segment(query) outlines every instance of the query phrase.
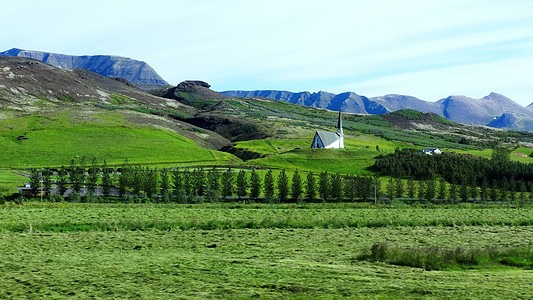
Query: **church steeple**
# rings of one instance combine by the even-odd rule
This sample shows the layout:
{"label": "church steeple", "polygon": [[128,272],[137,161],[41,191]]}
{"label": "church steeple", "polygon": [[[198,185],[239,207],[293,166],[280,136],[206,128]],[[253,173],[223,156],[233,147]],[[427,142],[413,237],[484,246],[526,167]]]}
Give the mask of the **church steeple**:
{"label": "church steeple", "polygon": [[336,133],[340,136],[342,137],[343,136],[342,121],[341,115],[341,111],[339,108],[338,124],[337,128],[337,132]]}

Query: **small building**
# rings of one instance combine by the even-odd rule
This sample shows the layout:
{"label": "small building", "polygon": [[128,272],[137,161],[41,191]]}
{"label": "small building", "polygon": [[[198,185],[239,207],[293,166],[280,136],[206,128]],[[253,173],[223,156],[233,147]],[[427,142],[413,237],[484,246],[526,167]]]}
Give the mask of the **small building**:
{"label": "small building", "polygon": [[419,153],[430,155],[437,154],[442,154],[442,151],[440,149],[436,148],[426,148],[424,149]]}
{"label": "small building", "polygon": [[344,138],[342,126],[341,111],[339,110],[338,124],[336,132],[329,132],[317,130],[313,139],[312,143],[311,148],[344,148]]}

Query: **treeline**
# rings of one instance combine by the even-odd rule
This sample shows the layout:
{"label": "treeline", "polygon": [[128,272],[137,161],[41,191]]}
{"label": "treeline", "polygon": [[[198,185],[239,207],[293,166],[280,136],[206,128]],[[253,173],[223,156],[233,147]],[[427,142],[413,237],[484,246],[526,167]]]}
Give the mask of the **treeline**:
{"label": "treeline", "polygon": [[413,178],[416,180],[430,180],[436,177],[443,177],[448,183],[455,184],[465,184],[480,187],[485,186],[489,186],[511,191],[521,191],[525,185],[526,190],[532,191],[533,185],[533,164],[528,164],[509,161],[509,153],[501,149],[494,150],[493,159],[488,159],[467,154],[447,153],[443,153],[439,155],[428,155],[420,154],[416,149],[397,149],[394,153],[386,155],[381,155],[377,157],[375,163],[370,169],[382,174],[400,178],[402,177]]}
{"label": "treeline", "polygon": [[[199,168],[170,170],[128,165],[127,162],[118,168],[111,167],[104,161],[100,167],[95,158],[88,167],[83,158],[79,161],[72,160],[68,167],[63,166],[55,171],[48,168],[31,169],[30,181],[33,196],[47,195],[56,201],[61,201],[65,196],[67,200],[87,202],[106,201],[105,197],[120,201],[143,202],[161,202],[192,203],[242,200],[247,201],[274,203],[303,202],[366,201],[380,195],[381,181],[376,177],[331,174],[327,172],[317,174],[310,172],[303,176],[297,169],[290,178],[283,169],[276,177],[272,170],[267,170],[263,179],[255,169],[249,171],[242,169],[237,171],[230,168],[219,169],[215,167],[208,169]],[[56,188],[51,192],[55,183]]]}
{"label": "treeline", "polygon": [[[505,201],[515,203],[533,201],[532,182],[504,180],[482,180],[479,186],[476,181],[465,180],[448,182],[444,176],[422,180],[394,178],[390,178],[382,190],[382,181],[379,177],[332,174],[327,172],[302,174],[296,169],[289,179],[285,169],[275,173],[270,169],[261,177],[256,169],[249,170],[226,168],[161,169],[131,165],[126,162],[118,168],[110,167],[105,161],[100,166],[95,158],[88,167],[83,158],[79,161],[72,160],[69,166],[53,170],[48,168],[32,169],[30,177],[33,196],[46,195],[52,201],[93,202],[104,202],[119,201],[123,202],[190,203],[229,201],[247,201],[273,203],[310,202],[376,201],[382,203],[388,203],[392,201],[442,203]],[[407,158],[402,154],[409,153],[420,160],[433,162],[447,154],[438,156],[420,155],[416,152],[401,150],[392,155],[379,157],[375,163],[383,162],[383,158],[398,157]],[[56,188],[51,192],[55,183]]]}

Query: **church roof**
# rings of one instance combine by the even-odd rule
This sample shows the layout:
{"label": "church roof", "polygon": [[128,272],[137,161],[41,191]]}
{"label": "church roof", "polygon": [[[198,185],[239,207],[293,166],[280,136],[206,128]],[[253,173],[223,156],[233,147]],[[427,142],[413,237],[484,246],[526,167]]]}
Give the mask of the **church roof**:
{"label": "church roof", "polygon": [[337,133],[331,132],[321,131],[317,130],[316,133],[322,142],[324,146],[330,145],[340,139],[340,137]]}

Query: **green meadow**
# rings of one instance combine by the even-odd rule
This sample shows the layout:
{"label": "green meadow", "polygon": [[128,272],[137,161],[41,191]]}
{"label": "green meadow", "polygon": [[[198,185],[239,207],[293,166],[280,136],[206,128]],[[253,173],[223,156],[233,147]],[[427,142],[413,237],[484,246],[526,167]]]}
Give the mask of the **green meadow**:
{"label": "green meadow", "polygon": [[376,244],[385,243],[402,249],[436,247],[455,250],[459,246],[469,249],[531,249],[533,232],[532,208],[509,206],[448,206],[444,207],[380,206],[349,204],[269,205],[210,204],[194,205],[29,203],[21,205],[0,205],[0,298],[140,298],[159,299],[178,298],[197,299],[214,298],[233,299],[237,298],[296,299],[337,298],[429,298],[484,299],[497,297],[507,299],[529,298],[533,292],[531,281],[533,269],[518,266],[495,264],[473,266],[463,265],[456,268],[428,271],[420,267],[404,266],[383,261],[366,259]]}
{"label": "green meadow", "polygon": [[41,167],[67,165],[73,158],[85,157],[89,160],[94,156],[100,161],[106,160],[110,164],[122,164],[126,158],[131,163],[147,164],[167,163],[178,164],[182,163],[207,164],[222,164],[239,161],[236,157],[227,153],[206,149],[196,144],[196,142],[170,130],[162,128],[157,128],[135,124],[127,121],[123,115],[112,112],[87,114],[86,118],[74,117],[72,112],[63,112],[57,115],[45,116],[32,116],[0,121],[0,146],[2,156],[0,160],[0,168],[16,168]]}

